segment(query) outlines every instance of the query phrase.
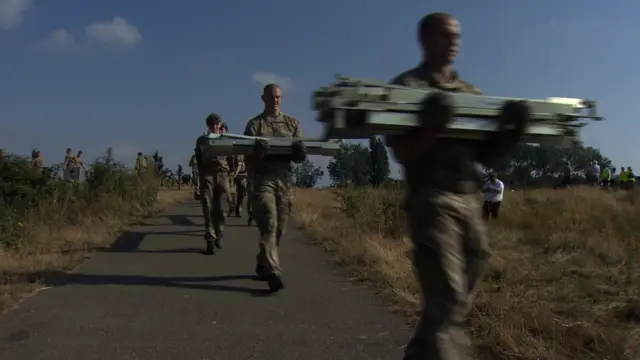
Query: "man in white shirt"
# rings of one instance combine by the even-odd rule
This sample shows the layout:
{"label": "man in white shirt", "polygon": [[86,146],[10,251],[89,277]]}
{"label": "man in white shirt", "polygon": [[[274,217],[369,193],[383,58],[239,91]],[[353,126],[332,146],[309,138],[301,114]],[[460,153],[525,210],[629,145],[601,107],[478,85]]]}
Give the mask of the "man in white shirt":
{"label": "man in white shirt", "polygon": [[484,196],[483,214],[483,218],[488,221],[490,218],[497,219],[498,217],[500,207],[503,199],[504,189],[504,185],[502,181],[498,180],[496,174],[492,173],[490,175],[490,180],[486,182],[482,189]]}
{"label": "man in white shirt", "polygon": [[588,180],[589,180],[591,186],[599,187],[600,183],[601,169],[597,162],[598,161],[593,160],[590,167],[589,172]]}

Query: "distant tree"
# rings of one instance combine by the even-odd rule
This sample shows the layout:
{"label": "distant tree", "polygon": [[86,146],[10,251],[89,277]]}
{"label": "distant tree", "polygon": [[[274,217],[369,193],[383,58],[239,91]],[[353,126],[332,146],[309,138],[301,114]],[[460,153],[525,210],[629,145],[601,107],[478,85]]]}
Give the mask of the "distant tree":
{"label": "distant tree", "polygon": [[524,144],[520,144],[512,156],[504,159],[489,170],[496,172],[502,180],[514,186],[533,186],[550,185],[556,182],[561,173],[565,163],[568,162],[571,166],[575,177],[579,179],[584,177],[591,161],[596,160],[602,168],[613,166],[611,160],[604,156],[598,149],[580,144],[570,148],[561,148],[550,146],[539,146]]}
{"label": "distant tree", "polygon": [[388,179],[390,174],[389,159],[386,147],[382,141],[374,135],[369,140],[369,182],[373,187],[378,187],[384,184]]}
{"label": "distant tree", "polygon": [[307,159],[303,162],[295,165],[293,172],[293,181],[295,186],[301,188],[313,188],[317,183],[324,175],[324,170],[319,166],[315,166],[314,163]]}
{"label": "distant tree", "polygon": [[328,172],[334,186],[342,187],[345,186],[366,186],[369,182],[369,151],[360,144],[353,144],[343,143],[338,154],[332,159],[327,167]]}

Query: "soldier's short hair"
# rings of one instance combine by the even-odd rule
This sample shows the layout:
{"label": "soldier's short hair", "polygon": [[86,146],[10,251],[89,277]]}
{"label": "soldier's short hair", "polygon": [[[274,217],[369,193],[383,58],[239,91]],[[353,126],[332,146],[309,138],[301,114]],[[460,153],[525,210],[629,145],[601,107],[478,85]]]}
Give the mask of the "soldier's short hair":
{"label": "soldier's short hair", "polygon": [[446,21],[452,19],[453,17],[452,15],[447,13],[441,12],[435,12],[424,16],[420,21],[418,25],[418,36],[421,38],[433,31],[436,26],[440,25]]}
{"label": "soldier's short hair", "polygon": [[270,83],[270,84],[265,85],[263,89],[263,94],[266,94],[268,90],[277,89],[278,89],[282,90],[280,86],[279,85],[274,83]]}
{"label": "soldier's short hair", "polygon": [[224,122],[221,124],[221,128],[227,131],[229,131],[228,125]]}
{"label": "soldier's short hair", "polygon": [[218,114],[214,113],[210,113],[206,118],[205,122],[207,126],[211,126],[222,121],[221,117]]}

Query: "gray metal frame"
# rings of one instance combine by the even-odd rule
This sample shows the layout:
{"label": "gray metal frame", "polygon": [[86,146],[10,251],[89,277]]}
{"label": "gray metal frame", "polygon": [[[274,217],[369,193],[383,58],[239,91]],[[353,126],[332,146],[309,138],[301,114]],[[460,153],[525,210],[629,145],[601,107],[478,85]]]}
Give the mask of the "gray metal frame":
{"label": "gray metal frame", "polygon": [[[422,108],[422,101],[430,94],[440,90],[432,89],[416,89],[402,86],[392,85],[377,81],[344,77],[338,77],[337,82],[329,86],[318,89],[313,96],[313,108],[320,113],[317,121],[325,123],[325,138],[356,139],[369,137],[373,135],[385,135],[406,132],[408,128],[421,126],[419,115]],[[525,136],[527,142],[540,143],[544,142],[561,143],[565,141],[564,137],[579,137],[579,129],[587,124],[578,122],[579,119],[601,120],[594,101],[576,99],[579,105],[546,100],[496,97],[458,93],[450,93],[454,101],[457,120],[452,123],[442,136],[446,137],[470,139],[480,139],[497,130],[500,109],[506,100],[525,100],[532,108],[532,118]]]}

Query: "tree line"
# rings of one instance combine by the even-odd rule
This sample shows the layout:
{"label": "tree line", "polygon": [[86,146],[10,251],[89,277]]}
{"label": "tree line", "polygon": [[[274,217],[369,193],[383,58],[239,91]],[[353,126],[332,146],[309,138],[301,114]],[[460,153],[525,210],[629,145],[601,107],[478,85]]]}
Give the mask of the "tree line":
{"label": "tree line", "polygon": [[[518,145],[513,155],[500,161],[491,168],[482,168],[483,173],[495,172],[504,183],[512,187],[537,187],[552,186],[556,184],[560,177],[564,167],[568,163],[572,170],[572,175],[576,182],[583,181],[589,168],[591,161],[596,160],[602,169],[614,166],[611,160],[602,154],[599,149],[579,144],[570,148],[559,148],[551,146],[523,144]],[[368,148],[358,143],[343,143],[338,154],[331,159],[326,169],[331,182],[331,186],[337,187],[354,186],[358,187],[367,186],[379,187],[394,181],[390,176],[390,164],[387,150],[380,138],[370,137]],[[296,187],[305,188],[313,188],[325,174],[323,167],[315,165],[308,160],[294,167],[293,180]],[[628,165],[618,164],[618,168]]]}

